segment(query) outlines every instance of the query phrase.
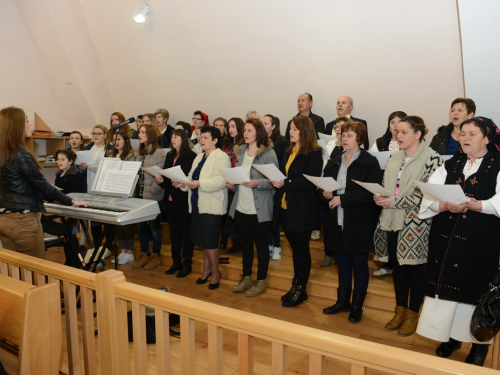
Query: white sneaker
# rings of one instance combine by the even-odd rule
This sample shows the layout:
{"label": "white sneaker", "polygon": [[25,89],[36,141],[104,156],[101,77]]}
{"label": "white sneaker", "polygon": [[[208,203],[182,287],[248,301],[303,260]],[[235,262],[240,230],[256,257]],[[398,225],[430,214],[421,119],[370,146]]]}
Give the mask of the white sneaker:
{"label": "white sneaker", "polygon": [[321,233],[319,230],[313,230],[311,236],[311,240],[315,240],[315,241],[320,239]]}
{"label": "white sneaker", "polygon": [[[127,252],[122,252],[118,255],[117,260],[118,258],[118,264],[121,264],[120,261],[126,253]],[[114,264],[116,259],[112,259],[114,260],[110,260],[112,261],[110,262]]]}
{"label": "white sneaker", "polygon": [[273,253],[272,256],[272,260],[276,260],[276,261],[281,259],[281,256],[282,252],[280,247],[274,247]]}
{"label": "white sneaker", "polygon": [[269,245],[269,256],[272,257],[274,250],[274,246]]}
{"label": "white sneaker", "polygon": [[118,264],[121,265],[129,263],[133,261],[134,261],[134,256],[133,254],[125,253],[125,255],[120,259],[118,259]]}
{"label": "white sneaker", "polygon": [[389,269],[385,267],[383,267],[373,272],[372,275],[374,277],[381,277],[395,273],[393,269]]}

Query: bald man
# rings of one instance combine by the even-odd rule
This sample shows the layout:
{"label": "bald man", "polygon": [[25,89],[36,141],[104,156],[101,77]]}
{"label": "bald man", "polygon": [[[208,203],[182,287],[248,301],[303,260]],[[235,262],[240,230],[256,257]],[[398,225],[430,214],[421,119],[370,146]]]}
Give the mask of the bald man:
{"label": "bald man", "polygon": [[[325,126],[324,119],[317,115],[312,113],[311,111],[313,104],[313,100],[312,95],[308,93],[304,93],[299,96],[297,102],[297,107],[299,112],[297,115],[307,116],[312,120],[314,127],[316,131],[316,135],[318,138],[318,132],[325,133]],[[285,136],[289,141],[290,138],[289,133],[290,131],[291,119],[287,125]]]}
{"label": "bald man", "polygon": [[[353,109],[353,98],[346,96],[342,96],[338,99],[336,107],[337,113],[337,118],[344,117],[350,118],[354,121],[362,123],[367,127],[367,123],[365,120],[353,117],[351,113]],[[334,125],[335,119],[326,125],[326,134],[334,135]],[[368,132],[367,135],[366,140],[364,144],[364,149],[368,151],[369,147]]]}

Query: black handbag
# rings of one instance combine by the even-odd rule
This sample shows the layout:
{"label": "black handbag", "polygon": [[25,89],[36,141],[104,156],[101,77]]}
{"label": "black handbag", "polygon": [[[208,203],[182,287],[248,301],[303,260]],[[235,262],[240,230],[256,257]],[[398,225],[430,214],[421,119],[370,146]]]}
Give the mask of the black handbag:
{"label": "black handbag", "polygon": [[500,328],[500,267],[495,273],[492,283],[489,284],[489,289],[486,293],[482,295],[472,316],[470,324],[470,330],[472,335],[480,342],[488,342],[499,332]]}

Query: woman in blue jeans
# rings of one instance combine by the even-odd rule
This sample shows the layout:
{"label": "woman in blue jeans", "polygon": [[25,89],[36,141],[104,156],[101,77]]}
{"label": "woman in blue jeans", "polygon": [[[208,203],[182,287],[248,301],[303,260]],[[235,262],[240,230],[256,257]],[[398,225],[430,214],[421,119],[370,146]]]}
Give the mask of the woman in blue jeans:
{"label": "woman in blue jeans", "polygon": [[[162,240],[162,234],[160,225],[161,219],[161,214],[158,214],[154,220],[138,223],[137,227],[139,234],[139,238],[141,249],[141,258],[133,263],[132,268],[135,269],[144,267],[145,270],[152,270],[156,268],[160,265],[160,255]],[[137,160],[142,161],[144,168],[151,167],[155,165],[161,168],[164,166],[166,155],[157,142],[157,129],[152,125],[149,124],[140,126],[138,134],[140,145]],[[161,211],[163,203],[164,189],[157,184],[153,176],[141,170],[137,187],[137,198],[149,199],[158,201]],[[153,243],[153,255],[151,256],[149,249],[149,228],[151,232]]]}

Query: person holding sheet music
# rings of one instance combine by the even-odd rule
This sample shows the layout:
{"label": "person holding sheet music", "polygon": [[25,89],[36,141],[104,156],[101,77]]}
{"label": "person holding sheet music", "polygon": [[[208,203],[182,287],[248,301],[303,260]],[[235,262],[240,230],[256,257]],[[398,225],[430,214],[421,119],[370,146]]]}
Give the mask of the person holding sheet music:
{"label": "person holding sheet music", "polygon": [[[119,265],[130,263],[134,260],[133,250],[134,246],[134,233],[130,225],[126,225],[124,226],[116,226],[116,235],[121,251],[117,258]],[[138,158],[132,147],[128,132],[121,131],[115,135],[116,139],[116,147],[112,156],[110,150],[108,156],[118,158],[123,161],[134,161]],[[115,263],[116,259],[114,259],[110,262]]]}
{"label": "person holding sheet music", "polygon": [[395,316],[385,325],[385,329],[390,331],[397,330],[400,336],[408,336],[413,334],[417,326],[420,308],[424,298],[425,268],[428,251],[428,237],[431,223],[431,219],[421,219],[417,217],[422,199],[422,193],[414,184],[414,180],[426,182],[432,174],[442,163],[442,158],[425,143],[424,137],[429,130],[421,117],[415,116],[407,116],[396,126],[397,138],[400,150],[393,153],[389,159],[384,174],[383,184],[386,190],[395,193],[391,197],[374,195],[375,204],[383,208],[374,236],[376,254],[381,261],[386,261],[391,258],[394,268],[394,283],[396,298]]}
{"label": "person holding sheet music", "polygon": [[282,298],[282,307],[294,307],[306,302],[308,298],[306,290],[311,268],[311,257],[309,243],[312,231],[319,226],[319,216],[315,185],[305,178],[304,174],[321,177],[323,165],[323,149],[317,143],[316,132],[311,119],[306,116],[299,115],[294,117],[290,126],[290,147],[280,162],[280,171],[288,177],[284,180],[272,180],[271,182],[277,190],[274,198],[273,225],[274,229],[278,230],[278,223],[282,226],[293,252],[294,275],[291,289]]}
{"label": "person holding sheet music", "polygon": [[385,133],[382,137],[378,138],[371,148],[370,151],[380,152],[385,151],[399,151],[399,144],[397,140],[397,135],[395,131],[396,126],[400,121],[408,115],[402,111],[395,111],[389,115],[387,129]]}
{"label": "person holding sheet music", "polygon": [[207,282],[209,276],[211,275],[210,290],[216,289],[220,286],[221,272],[219,268],[219,256],[218,245],[219,233],[223,215],[227,214],[227,191],[224,180],[219,169],[231,167],[228,155],[216,146],[221,136],[220,132],[217,128],[210,126],[204,126],[200,128],[201,134],[200,142],[202,153],[198,154],[187,177],[189,182],[180,185],[183,190],[188,192],[188,198],[189,210],[192,215],[192,222],[191,239],[193,244],[203,248],[204,268],[203,273],[196,283],[203,284]]}
{"label": "person holding sheet music", "polygon": [[429,241],[429,257],[425,289],[425,298],[417,333],[423,336],[442,342],[436,350],[436,354],[441,357],[449,357],[455,350],[460,349],[462,342],[473,343],[469,355],[464,362],[482,366],[488,353],[488,347],[491,342],[479,343],[471,336],[469,323],[480,296],[488,290],[488,285],[497,269],[500,252],[497,235],[500,231],[500,131],[490,118],[475,117],[463,122],[460,126],[461,133],[460,142],[463,152],[459,152],[433,173],[428,182],[434,184],[458,184],[463,190],[468,199],[467,203],[457,204],[449,202],[435,202],[424,199],[421,206],[419,217],[426,218],[433,217]]}
{"label": "person holding sheet music", "polygon": [[[141,250],[141,258],[133,263],[132,268],[135,269],[144,267],[145,270],[152,270],[156,268],[160,265],[160,256],[162,240],[161,223],[161,212],[155,219],[148,222],[141,222],[137,224],[138,231]],[[165,153],[160,147],[157,141],[158,138],[156,126],[150,124],[146,125],[144,124],[139,128],[138,135],[140,144],[138,152],[137,160],[142,161],[144,169],[155,165],[161,168],[165,165]],[[139,179],[137,185],[137,198],[156,200],[159,204],[160,212],[162,211],[164,190],[156,184],[155,177],[141,170],[139,174]],[[153,243],[153,254],[150,254],[149,245],[150,231]]]}
{"label": "person holding sheet music", "polygon": [[[395,130],[397,125],[400,121],[408,115],[402,111],[395,111],[389,115],[387,128],[386,132],[382,137],[378,138],[369,151],[379,152],[388,151],[399,151],[399,144],[397,140],[397,135]],[[381,269],[375,270],[372,274],[373,277],[383,277],[394,273],[394,268],[391,262],[391,259],[389,258],[385,265]]]}
{"label": "person holding sheet music", "polygon": [[[330,209],[330,219],[328,225],[328,248],[333,249],[335,253],[338,266],[339,286],[337,290],[337,301],[333,306],[323,309],[323,314],[332,315],[341,312],[350,312],[348,322],[357,323],[361,320],[364,300],[366,295],[369,279],[368,254],[374,251],[373,234],[376,226],[380,211],[373,201],[373,194],[351,180],[364,182],[380,183],[382,179],[382,172],[376,158],[360,147],[365,142],[366,134],[366,127],[361,123],[352,121],[343,125],[341,131],[341,143],[345,152],[329,161],[324,169],[324,176],[334,178],[344,188],[336,191],[327,191],[319,190],[319,195],[321,199],[327,202]],[[354,273],[354,287],[351,306],[352,279]]]}
{"label": "person holding sheet music", "polygon": [[32,153],[26,148],[25,138],[31,137],[31,123],[23,110],[16,107],[9,107],[0,109],[0,240],[4,248],[40,258],[45,258],[45,251],[43,231],[38,214],[46,211],[43,202],[44,197],[61,203],[65,205],[77,207],[89,207],[88,203],[76,201],[61,192],[47,181],[40,171],[42,167]]}
{"label": "person holding sheet music", "polygon": [[[266,130],[269,139],[273,142],[273,146],[278,162],[281,160],[288,149],[290,145],[289,140],[280,134],[280,122],[279,118],[270,114],[267,114],[262,117],[262,122]],[[279,230],[274,230],[271,225],[268,239],[269,251],[271,258],[276,261],[281,259],[282,253],[280,242],[280,235]]]}
{"label": "person holding sheet music", "polygon": [[[107,152],[110,152],[112,148],[112,144],[107,141],[108,128],[98,123],[93,129],[91,134],[93,141],[83,148],[83,150],[90,150],[97,165],[98,165]],[[85,191],[90,194],[96,175],[96,171],[89,169],[86,163],[80,163],[79,168],[84,174],[83,182]],[[91,233],[95,243],[97,241],[102,237],[102,224],[91,220]]]}
{"label": "person holding sheet music", "polygon": [[[236,163],[236,156],[233,151],[234,146],[244,143],[243,135],[244,129],[244,121],[240,118],[232,117],[228,122],[228,128],[227,132],[228,136],[224,138],[224,141],[222,147],[222,151],[226,152],[231,162],[231,167],[235,167]],[[223,220],[223,227],[220,238],[220,248],[224,250],[227,246],[228,237],[231,237],[232,241],[232,246],[225,252],[228,254],[233,254],[238,252],[242,249],[240,241],[240,237],[234,219],[227,215]],[[232,203],[234,192],[230,191],[228,193],[228,210]]]}
{"label": "person holding sheet music", "polygon": [[[266,130],[259,119],[248,119],[244,126],[244,138],[245,144],[234,146],[234,152],[237,158],[236,167],[242,166],[251,180],[238,185],[226,181],[227,190],[234,191],[234,198],[229,210],[229,215],[236,221],[243,244],[243,276],[238,284],[232,289],[237,292],[246,292],[246,297],[253,297],[261,294],[267,289],[266,282],[269,261],[268,236],[273,214],[273,186],[267,178],[252,167],[252,165],[273,164],[278,167],[276,155],[272,147],[273,143],[268,138]],[[254,284],[251,277],[254,254],[254,242],[256,247],[258,260],[257,278]]]}
{"label": "person holding sheet music", "polygon": [[[155,178],[157,184],[165,189],[164,202],[166,206],[166,211],[169,224],[171,243],[171,249],[173,264],[165,273],[167,275],[173,274],[178,271],[177,278],[181,278],[189,275],[192,271],[193,244],[191,241],[191,216],[188,205],[188,193],[180,189],[181,184],[166,177],[161,176]],[[193,162],[196,157],[196,153],[191,150],[189,146],[190,143],[188,135],[185,130],[183,128],[173,130],[171,134],[171,150],[166,156],[165,163],[163,169],[171,168],[179,165],[186,176],[191,169]]]}

